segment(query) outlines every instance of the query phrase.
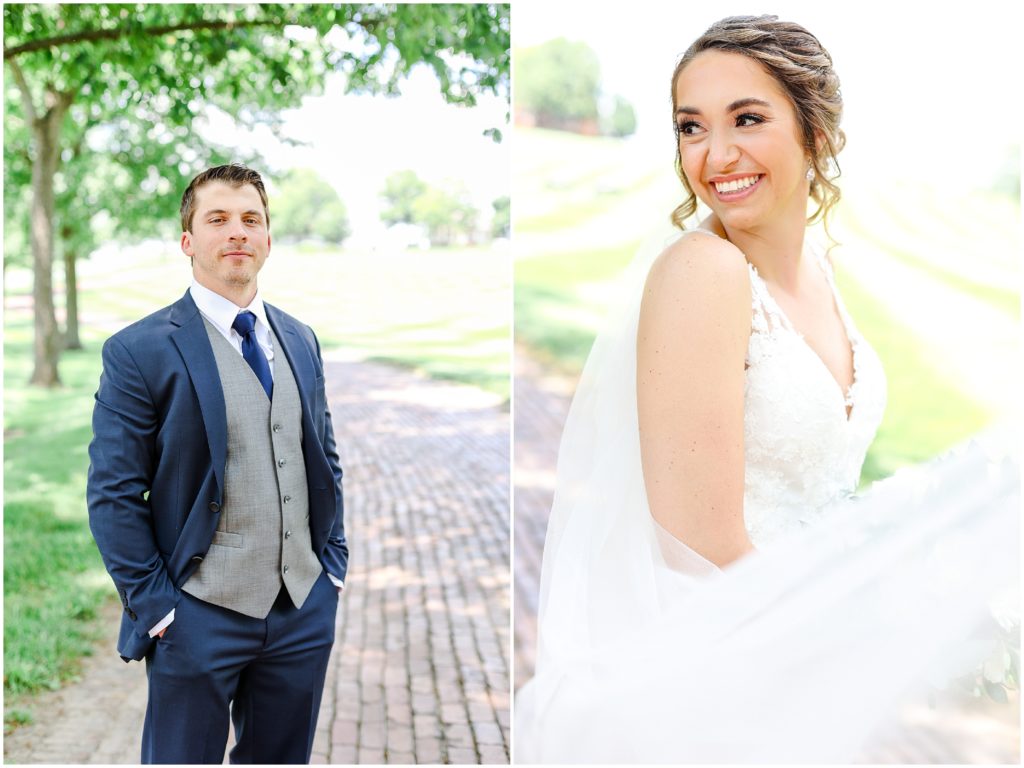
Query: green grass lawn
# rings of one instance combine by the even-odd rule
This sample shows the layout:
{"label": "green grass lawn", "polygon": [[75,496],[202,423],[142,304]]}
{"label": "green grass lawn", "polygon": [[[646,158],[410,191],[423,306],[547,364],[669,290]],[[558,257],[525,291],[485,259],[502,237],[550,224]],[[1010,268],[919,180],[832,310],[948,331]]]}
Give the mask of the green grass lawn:
{"label": "green grass lawn", "polygon": [[[31,366],[32,325],[26,308],[5,312],[4,357],[5,454],[4,463],[4,526],[5,728],[27,720],[30,695],[72,679],[97,638],[96,613],[104,600],[117,600],[89,531],[84,497],[93,400],[101,369],[99,352],[103,341],[121,327],[179,298],[189,285],[190,273],[186,260],[169,247],[107,255],[82,265],[80,280],[84,350],[64,353],[60,366],[63,387],[52,391],[27,387]],[[326,353],[338,348],[353,356],[382,360],[486,389],[505,402],[509,396],[511,301],[508,249],[444,249],[387,254],[276,246],[259,279],[263,298],[312,325]],[[6,290],[14,305],[23,305],[30,286],[28,273],[10,270]]]}
{"label": "green grass lawn", "polygon": [[991,422],[993,414],[958,388],[955,382],[938,374],[934,365],[925,358],[914,336],[902,329],[892,315],[859,284],[840,270],[836,279],[845,304],[856,320],[858,328],[878,354],[885,368],[888,381],[888,398],[885,416],[865,461],[861,477],[862,485],[887,476],[901,467],[927,460],[978,432]]}
{"label": "green grass lawn", "polygon": [[632,258],[638,243],[608,248],[545,254],[536,257],[517,260],[515,278],[515,318],[517,342],[524,343],[549,366],[570,374],[576,374],[582,367],[606,308],[598,289],[596,297],[589,294],[588,287],[614,284],[616,277]]}
{"label": "green grass lawn", "polygon": [[58,687],[64,681],[74,677],[81,657],[90,653],[98,631],[93,620],[102,601],[117,599],[89,532],[84,497],[88,459],[86,451],[91,434],[92,397],[100,374],[97,337],[90,333],[84,340],[93,351],[66,353],[62,367],[65,387],[51,392],[24,386],[30,375],[31,326],[26,320],[7,321],[4,332],[5,422],[4,481],[4,659],[5,728],[29,717],[21,704],[25,694]]}

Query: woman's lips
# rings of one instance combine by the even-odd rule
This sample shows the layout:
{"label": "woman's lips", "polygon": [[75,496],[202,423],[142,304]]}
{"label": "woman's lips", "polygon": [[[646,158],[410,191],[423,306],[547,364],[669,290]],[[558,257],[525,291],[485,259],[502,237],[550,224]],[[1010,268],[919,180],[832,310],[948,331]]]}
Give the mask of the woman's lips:
{"label": "woman's lips", "polygon": [[717,199],[723,202],[734,202],[746,199],[758,189],[764,178],[764,174],[759,174],[755,183],[743,189],[737,191],[725,192],[720,192],[714,183],[709,184]]}

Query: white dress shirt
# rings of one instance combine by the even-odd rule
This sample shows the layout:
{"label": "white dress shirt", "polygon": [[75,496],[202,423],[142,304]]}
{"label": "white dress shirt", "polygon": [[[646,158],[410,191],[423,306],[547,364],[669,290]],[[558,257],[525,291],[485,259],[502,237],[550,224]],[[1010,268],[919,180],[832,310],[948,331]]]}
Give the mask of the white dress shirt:
{"label": "white dress shirt", "polygon": [[[189,291],[200,312],[235,349],[241,356],[243,337],[231,327],[238,313],[248,311],[256,315],[255,329],[257,343],[267,358],[272,378],[274,371],[274,352],[269,323],[263,302],[258,291],[248,307],[240,308],[228,299],[205,287],[193,279]],[[174,620],[174,608],[170,613],[148,632],[151,637],[156,636]],[[328,572],[328,577],[338,589],[344,589],[344,583]]]}
{"label": "white dress shirt", "polygon": [[263,302],[258,290],[248,307],[240,308],[231,301],[193,280],[190,289],[190,294],[203,317],[208,320],[235,349],[241,356],[243,339],[239,333],[231,327],[238,313],[248,311],[256,315],[255,330],[257,343],[267,358],[272,376],[274,371],[274,353],[269,323]]}

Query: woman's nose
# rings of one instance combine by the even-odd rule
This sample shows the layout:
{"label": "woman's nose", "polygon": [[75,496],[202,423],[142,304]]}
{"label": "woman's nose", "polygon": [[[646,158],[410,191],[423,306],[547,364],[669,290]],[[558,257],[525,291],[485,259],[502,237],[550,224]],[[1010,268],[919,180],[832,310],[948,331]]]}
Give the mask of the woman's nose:
{"label": "woman's nose", "polygon": [[723,172],[735,164],[740,156],[740,150],[728,135],[719,134],[711,136],[708,154],[707,163],[714,172]]}

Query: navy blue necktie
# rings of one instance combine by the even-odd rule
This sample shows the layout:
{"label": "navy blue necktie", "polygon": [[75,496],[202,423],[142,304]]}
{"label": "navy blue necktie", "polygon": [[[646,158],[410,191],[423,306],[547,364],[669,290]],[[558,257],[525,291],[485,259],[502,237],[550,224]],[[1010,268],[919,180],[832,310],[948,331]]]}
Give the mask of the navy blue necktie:
{"label": "navy blue necktie", "polygon": [[272,399],[273,381],[267,358],[257,342],[254,329],[256,320],[256,316],[251,312],[246,311],[237,314],[231,327],[243,338],[241,347],[243,357],[255,373],[266,392],[268,397]]}

